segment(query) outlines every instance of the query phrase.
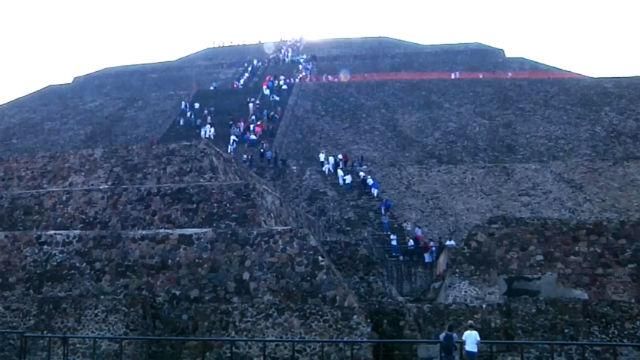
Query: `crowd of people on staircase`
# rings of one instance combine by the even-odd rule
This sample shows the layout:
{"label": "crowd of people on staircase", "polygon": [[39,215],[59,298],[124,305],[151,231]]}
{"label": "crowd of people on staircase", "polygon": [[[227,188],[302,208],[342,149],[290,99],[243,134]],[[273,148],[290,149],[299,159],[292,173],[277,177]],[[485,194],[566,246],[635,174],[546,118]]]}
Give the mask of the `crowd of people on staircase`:
{"label": "crowd of people on staircase", "polygon": [[[258,158],[269,166],[284,165],[287,160],[278,158],[277,153],[264,138],[268,135],[274,135],[270,130],[276,127],[283,114],[283,107],[280,102],[282,98],[288,97],[294,85],[305,74],[305,70],[314,66],[307,60],[307,56],[299,55],[303,45],[301,40],[284,42],[279,50],[275,51],[266,63],[269,64],[273,62],[289,64],[299,64],[292,74],[270,74],[266,75],[262,84],[260,93],[254,98],[247,99],[248,119],[241,118],[237,121],[230,121],[230,138],[228,148],[229,153],[234,154],[239,143],[245,143],[247,149],[252,148],[257,149]],[[252,168],[254,163],[254,155],[244,153],[242,157],[243,162]],[[260,65],[261,61],[256,63]]]}
{"label": "crowd of people on staircase", "polygon": [[270,133],[271,128],[277,126],[278,122],[282,115],[282,107],[278,104],[279,100],[268,100],[266,105],[262,104],[259,98],[247,98],[248,114],[247,118],[242,117],[236,120],[232,118],[229,120],[230,134],[229,143],[227,151],[231,154],[235,154],[239,143],[245,144],[246,148],[258,148],[260,153],[269,153],[268,144],[263,140],[263,136]]}
{"label": "crowd of people on staircase", "polygon": [[178,122],[179,126],[186,126],[194,128],[199,128],[200,137],[203,139],[209,139],[213,140],[215,135],[215,129],[213,123],[214,109],[213,107],[205,108],[198,102],[193,100],[191,101],[182,101],[180,111],[178,117]]}
{"label": "crowd of people on staircase", "polygon": [[304,56],[302,52],[304,45],[304,41],[301,37],[296,39],[290,39],[282,42],[280,47],[271,53],[269,57],[270,62],[276,64],[291,63],[295,61]]}
{"label": "crowd of people on staircase", "polygon": [[[286,159],[279,159],[278,154],[264,138],[276,126],[283,115],[283,107],[280,103],[281,98],[286,97],[298,81],[312,81],[316,58],[302,54],[303,43],[301,39],[287,41],[264,62],[257,59],[244,64],[239,76],[233,82],[233,88],[242,89],[260,74],[260,70],[272,63],[279,64],[296,64],[296,70],[288,76],[284,74],[266,74],[258,96],[247,99],[247,117],[229,119],[230,136],[227,151],[231,154],[236,154],[239,144],[244,144],[246,149],[252,149],[241,154],[241,161],[251,169],[254,165],[256,152],[260,162],[272,166],[286,167]],[[360,190],[375,199],[382,198],[378,206],[380,212],[383,235],[388,236],[388,256],[401,260],[421,260],[429,270],[435,270],[436,275],[442,275],[446,267],[446,258],[441,256],[445,248],[451,249],[458,246],[452,238],[445,242],[430,240],[419,225],[412,226],[409,222],[403,223],[401,227],[393,227],[391,221],[392,210],[394,205],[391,199],[381,196],[381,186],[379,180],[373,177],[365,164],[363,154],[352,160],[347,153],[329,154],[323,149],[318,155],[321,170],[327,177],[335,175],[339,186],[349,192],[353,191],[353,183],[357,176],[360,183]],[[201,140],[213,140],[216,134],[214,123],[215,108],[211,106],[206,108],[193,99],[189,101],[182,101],[178,118],[178,125],[199,128]],[[458,337],[453,331],[453,327],[449,326],[440,336],[442,356],[446,359],[453,359]],[[472,323],[462,337],[466,356],[473,360],[477,355],[480,338]],[[404,232],[404,239],[402,245],[398,235],[399,230]],[[209,90],[214,90],[218,87],[214,81]]]}
{"label": "crowd of people on staircase", "polygon": [[[244,63],[232,85],[233,89],[245,89],[251,84],[272,65],[289,64],[290,73],[270,74],[265,75],[259,91],[256,96],[246,99],[247,111],[246,116],[236,118],[231,115],[228,121],[229,131],[228,153],[234,155],[239,154],[243,162],[252,169],[255,157],[269,166],[286,165],[286,160],[279,157],[277,151],[273,149],[266,139],[275,134],[272,130],[276,128],[283,114],[283,105],[280,100],[289,96],[295,83],[310,79],[315,67],[315,56],[308,56],[302,53],[304,43],[301,38],[282,42],[270,54],[265,60],[255,59]],[[216,133],[216,126],[224,126],[219,117],[214,117],[216,109],[212,106],[206,108],[193,98],[189,101],[182,101],[179,115],[177,121],[180,127],[197,129],[202,140],[214,140]],[[214,81],[208,89],[216,91],[218,84]],[[352,176],[347,176],[346,180],[350,184],[352,180]]]}
{"label": "crowd of people on staircase", "polygon": [[[270,130],[277,126],[283,111],[279,100],[289,94],[296,82],[310,79],[314,70],[315,57],[302,54],[303,42],[298,40],[284,42],[264,62],[256,59],[244,64],[239,76],[234,82],[233,87],[240,89],[244,87],[260,74],[259,70],[273,63],[296,65],[292,74],[269,74],[265,76],[257,95],[247,99],[247,117],[235,118],[231,117],[228,124],[230,131],[227,152],[234,155],[238,152],[239,145],[243,143],[245,151],[240,155],[243,163],[252,169],[255,163],[255,158],[269,166],[276,166],[285,159],[278,159],[278,154],[265,139],[265,135],[270,134]],[[450,239],[445,242],[428,239],[420,226],[412,226],[407,223],[393,229],[390,216],[393,206],[391,199],[383,198],[379,206],[383,233],[389,238],[385,247],[389,249],[389,256],[402,260],[414,260],[421,259],[428,268],[435,269],[438,274],[444,271],[443,266],[437,265],[445,247],[456,247],[455,241]],[[338,185],[348,191],[353,191],[353,181],[359,180],[361,191],[369,193],[376,199],[381,195],[380,181],[370,174],[366,166],[362,155],[352,160],[347,153],[328,154],[324,149],[318,156],[321,168],[326,176],[333,175],[337,177]],[[214,139],[216,133],[214,125],[214,107],[205,108],[195,101],[182,101],[178,120],[180,126],[192,126],[200,129],[200,137],[204,140]],[[404,231],[404,238],[399,239],[397,231]]]}
{"label": "crowd of people on staircase", "polygon": [[[385,196],[379,204],[379,208],[381,217],[382,231],[389,240],[387,248],[391,257],[403,260],[417,260],[421,258],[427,268],[435,271],[437,275],[442,275],[446,267],[446,259],[441,256],[445,248],[455,248],[456,244],[453,239],[449,239],[445,242],[428,239],[423,229],[418,225],[413,226],[407,222],[401,225],[405,236],[403,245],[399,241],[397,231],[393,231],[390,217],[393,206],[393,201]],[[334,155],[323,150],[318,153],[318,158],[322,172],[328,177],[333,175],[337,176],[338,185],[348,191],[352,191],[352,173],[357,175],[360,180],[360,189],[365,193],[370,193],[373,198],[378,198],[381,191],[380,182],[371,175],[367,174],[370,170],[364,163],[364,158],[361,154],[356,161],[351,161],[347,153],[343,152]]]}
{"label": "crowd of people on staircase", "polygon": [[259,72],[263,65],[263,63],[257,59],[254,58],[251,62],[244,63],[243,68],[239,77],[235,80],[233,84],[233,88],[239,89],[244,87],[250,78],[255,77]]}

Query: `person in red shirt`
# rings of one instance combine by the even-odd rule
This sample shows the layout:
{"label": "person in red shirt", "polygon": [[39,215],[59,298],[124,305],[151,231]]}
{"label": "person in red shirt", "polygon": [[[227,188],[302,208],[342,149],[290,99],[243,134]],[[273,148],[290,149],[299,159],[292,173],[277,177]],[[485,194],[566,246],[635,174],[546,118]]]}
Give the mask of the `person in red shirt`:
{"label": "person in red shirt", "polygon": [[344,168],[347,168],[348,167],[349,159],[348,155],[345,153],[343,153],[342,156],[343,159],[342,160],[344,164]]}
{"label": "person in red shirt", "polygon": [[260,137],[262,135],[263,129],[264,131],[263,124],[260,122],[258,122],[254,128],[254,133],[255,131],[256,136]]}

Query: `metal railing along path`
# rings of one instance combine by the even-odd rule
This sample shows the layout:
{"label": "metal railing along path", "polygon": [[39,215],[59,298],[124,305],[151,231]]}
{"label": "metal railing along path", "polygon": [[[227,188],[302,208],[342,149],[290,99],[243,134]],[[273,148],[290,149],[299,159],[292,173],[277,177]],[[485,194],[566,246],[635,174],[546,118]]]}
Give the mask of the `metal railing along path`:
{"label": "metal railing along path", "polygon": [[[388,349],[395,348],[395,354],[402,347],[408,348],[409,358],[418,358],[415,348],[419,346],[430,346],[438,353],[439,340],[389,339],[296,339],[205,337],[114,336],[53,334],[39,334],[20,331],[0,331],[0,340],[8,349],[6,341],[14,341],[18,352],[13,357],[20,360],[42,358],[30,356],[30,349],[36,348],[39,342],[40,353],[45,359],[59,358],[67,360],[81,355],[71,351],[73,342],[87,342],[84,349],[90,359],[128,359],[126,349],[136,343],[143,344],[147,355],[136,355],[136,359],[150,359],[148,350],[155,346],[174,344],[197,344],[195,354],[188,357],[179,356],[178,359],[206,359],[212,344],[217,344],[217,349],[224,349],[224,359],[242,358],[242,345],[251,346],[254,358],[269,359],[272,354],[267,347],[275,345],[281,345],[278,357],[287,352],[286,357],[290,359],[303,359],[297,352],[295,348],[310,347],[314,349],[314,358],[325,359],[331,347],[340,346],[344,359],[359,359],[358,351],[365,349],[372,359],[394,358]],[[529,352],[533,350],[537,355],[549,359],[554,359],[568,349],[573,349],[575,359],[619,359],[624,348],[640,352],[640,343],[606,342],[524,341],[498,341],[488,340],[481,343],[480,350],[483,359],[497,359],[499,354],[507,352],[511,354],[510,358],[527,359],[532,356]],[[115,343],[115,353],[108,357],[101,353],[104,342]],[[462,346],[458,343],[458,350],[462,359]],[[593,349],[599,349],[595,355],[588,352]]]}

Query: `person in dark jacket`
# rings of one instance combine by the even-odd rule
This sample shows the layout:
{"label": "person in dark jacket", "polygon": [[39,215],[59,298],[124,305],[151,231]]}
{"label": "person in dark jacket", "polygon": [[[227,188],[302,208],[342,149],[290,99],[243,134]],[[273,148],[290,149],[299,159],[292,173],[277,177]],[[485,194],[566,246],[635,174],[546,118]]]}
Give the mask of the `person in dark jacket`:
{"label": "person in dark jacket", "polygon": [[458,341],[458,336],[454,332],[453,325],[449,324],[444,332],[439,336],[440,344],[440,350],[443,360],[455,360],[455,352],[457,348],[456,344]]}

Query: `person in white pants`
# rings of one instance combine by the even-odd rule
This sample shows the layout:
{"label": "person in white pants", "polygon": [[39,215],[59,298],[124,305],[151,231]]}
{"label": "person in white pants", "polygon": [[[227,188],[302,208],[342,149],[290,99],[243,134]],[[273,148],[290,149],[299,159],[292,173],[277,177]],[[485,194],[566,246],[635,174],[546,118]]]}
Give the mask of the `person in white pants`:
{"label": "person in white pants", "polygon": [[230,138],[230,140],[228,148],[228,153],[233,153],[235,149],[238,139],[235,135],[231,135]]}
{"label": "person in white pants", "polygon": [[331,155],[328,157],[328,161],[330,166],[330,170],[333,174],[334,170],[335,158]]}
{"label": "person in white pants", "polygon": [[249,116],[253,115],[254,111],[254,100],[252,97],[248,103],[249,112]]}
{"label": "person in white pants", "polygon": [[325,163],[322,169],[324,171],[325,175],[327,175],[328,177],[330,170],[330,165],[327,163]]}

